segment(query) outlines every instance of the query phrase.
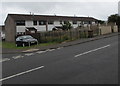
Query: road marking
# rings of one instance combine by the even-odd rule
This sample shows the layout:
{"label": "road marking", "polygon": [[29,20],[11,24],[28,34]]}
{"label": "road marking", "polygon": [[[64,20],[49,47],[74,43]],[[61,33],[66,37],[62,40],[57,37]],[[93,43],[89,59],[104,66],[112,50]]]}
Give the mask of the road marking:
{"label": "road marking", "polygon": [[54,51],[56,49],[51,49],[48,51]]}
{"label": "road marking", "polygon": [[42,54],[40,53],[45,53],[47,51],[39,51],[35,53]]}
{"label": "road marking", "polygon": [[88,51],[74,56],[74,57],[78,57],[92,52],[105,48],[109,47],[111,45],[108,45],[101,47]]}
{"label": "road marking", "polygon": [[3,58],[5,59],[0,59],[0,62],[3,62],[11,60],[8,58]]}
{"label": "road marking", "polygon": [[35,54],[33,53],[29,53],[25,54],[27,56],[31,56]]}
{"label": "road marking", "polygon": [[0,79],[0,82],[5,80],[13,78],[24,74],[38,70],[44,67],[45,66],[41,66],[36,68],[35,68],[27,71],[16,74],[2,79]]}
{"label": "road marking", "polygon": [[28,49],[30,50],[21,51],[24,52],[29,52],[38,51],[40,49]]}
{"label": "road marking", "polygon": [[56,49],[62,49],[64,47],[59,47]]}
{"label": "road marking", "polygon": [[47,52],[51,49],[47,49],[47,50],[44,51]]}
{"label": "road marking", "polygon": [[18,56],[14,56],[11,58],[16,59],[23,58],[25,56],[19,55]]}
{"label": "road marking", "polygon": [[54,51],[56,49],[48,49],[44,51],[39,51],[35,53],[39,53],[38,54],[44,53],[50,51]]}

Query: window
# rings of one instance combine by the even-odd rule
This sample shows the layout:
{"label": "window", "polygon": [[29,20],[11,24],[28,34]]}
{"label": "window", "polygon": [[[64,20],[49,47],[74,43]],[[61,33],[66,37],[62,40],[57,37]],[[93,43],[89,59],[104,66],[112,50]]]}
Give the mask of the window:
{"label": "window", "polygon": [[89,24],[89,22],[85,21],[84,24]]}
{"label": "window", "polygon": [[89,20],[89,24],[92,24],[91,20],[90,22]]}
{"label": "window", "polygon": [[17,20],[16,23],[16,25],[21,26],[25,26],[25,20]]}
{"label": "window", "polygon": [[37,21],[33,21],[33,25],[37,25]]}
{"label": "window", "polygon": [[39,25],[46,25],[46,21],[39,21]]}
{"label": "window", "polygon": [[66,22],[68,21],[64,21],[64,24],[68,23]]}
{"label": "window", "polygon": [[77,21],[73,21],[73,24],[77,24]]}
{"label": "window", "polygon": [[48,21],[48,24],[54,24],[54,22],[52,21]]}

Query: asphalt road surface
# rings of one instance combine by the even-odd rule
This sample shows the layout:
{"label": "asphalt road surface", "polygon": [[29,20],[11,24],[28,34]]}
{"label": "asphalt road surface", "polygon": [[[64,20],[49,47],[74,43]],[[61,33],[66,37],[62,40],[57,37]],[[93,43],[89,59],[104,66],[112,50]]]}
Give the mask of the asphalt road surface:
{"label": "asphalt road surface", "polygon": [[71,46],[67,47],[62,47],[55,49],[50,49],[43,51],[38,51],[33,53],[11,54],[3,54],[3,59],[4,60],[0,61],[2,64],[2,79],[0,79],[0,83],[1,82],[4,84],[117,84],[118,82],[118,36],[112,36],[114,37],[105,38],[98,40],[93,41],[81,44]]}

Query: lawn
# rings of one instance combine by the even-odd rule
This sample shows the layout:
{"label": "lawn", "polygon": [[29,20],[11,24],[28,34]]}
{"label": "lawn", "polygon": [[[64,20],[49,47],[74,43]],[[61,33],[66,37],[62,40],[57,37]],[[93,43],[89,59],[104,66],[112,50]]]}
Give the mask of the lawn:
{"label": "lawn", "polygon": [[15,43],[5,42],[0,42],[0,47],[12,49],[23,49],[36,48],[41,46],[45,46],[57,44],[59,43],[53,42],[45,43],[41,43],[37,45],[33,45],[29,47],[30,46],[20,47],[16,47]]}
{"label": "lawn", "polygon": [[23,49],[36,48],[43,46],[47,46],[57,44],[59,44],[63,42],[67,42],[76,40],[78,40],[73,38],[72,40],[66,37],[63,38],[65,39],[59,40],[61,39],[56,39],[53,41],[49,41],[46,43],[40,43],[37,45],[33,45],[29,47],[30,46],[20,47],[16,47],[15,43],[7,42],[4,41],[0,42],[0,47],[4,48],[15,49]]}

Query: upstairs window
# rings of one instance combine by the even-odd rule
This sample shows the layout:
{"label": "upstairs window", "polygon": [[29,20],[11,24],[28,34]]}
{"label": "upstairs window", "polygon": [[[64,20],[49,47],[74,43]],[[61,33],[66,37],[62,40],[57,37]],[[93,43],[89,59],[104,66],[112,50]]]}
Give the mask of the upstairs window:
{"label": "upstairs window", "polygon": [[37,25],[37,21],[33,21],[33,25]]}
{"label": "upstairs window", "polygon": [[77,21],[73,21],[73,24],[77,24]]}
{"label": "upstairs window", "polygon": [[46,21],[41,21],[40,19],[39,24],[40,25],[46,25]]}
{"label": "upstairs window", "polygon": [[16,23],[17,26],[25,26],[25,20],[17,20]]}
{"label": "upstairs window", "polygon": [[48,24],[54,24],[54,22],[52,21],[48,21]]}

